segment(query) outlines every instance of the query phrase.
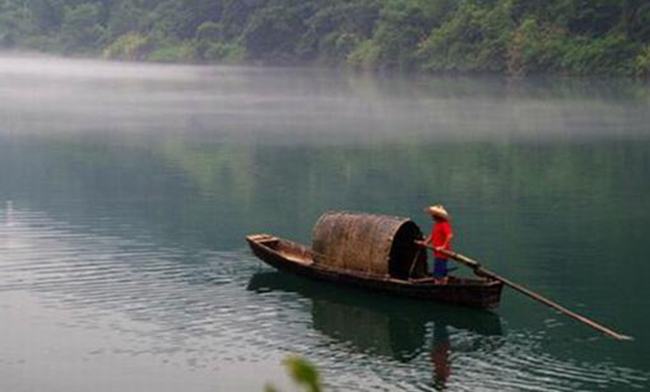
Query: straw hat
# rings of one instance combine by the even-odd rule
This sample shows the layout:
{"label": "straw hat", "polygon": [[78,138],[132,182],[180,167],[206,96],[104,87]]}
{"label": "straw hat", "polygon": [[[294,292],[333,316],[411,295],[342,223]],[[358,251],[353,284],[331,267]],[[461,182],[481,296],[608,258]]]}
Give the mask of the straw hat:
{"label": "straw hat", "polygon": [[449,219],[449,215],[445,208],[441,205],[440,204],[436,205],[430,206],[425,209],[430,215],[439,217],[445,219]]}

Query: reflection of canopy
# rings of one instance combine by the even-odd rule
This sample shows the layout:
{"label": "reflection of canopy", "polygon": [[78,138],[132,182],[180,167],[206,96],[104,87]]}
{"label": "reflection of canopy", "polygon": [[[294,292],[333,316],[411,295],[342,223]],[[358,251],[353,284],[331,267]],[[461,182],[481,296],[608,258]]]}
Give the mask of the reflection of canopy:
{"label": "reflection of canopy", "polygon": [[343,302],[338,302],[320,298],[314,298],[312,304],[312,315],[313,327],[324,334],[340,341],[352,343],[355,349],[362,352],[370,352],[381,355],[389,356],[400,361],[408,362],[425,348],[426,324],[420,320],[412,320],[403,315],[382,312],[374,309]]}
{"label": "reflection of canopy", "polygon": [[[461,308],[451,309],[447,306],[438,304],[431,304],[343,287],[337,290],[332,290],[330,285],[311,281],[289,274],[274,271],[256,273],[251,277],[247,289],[258,291],[278,291],[299,293],[302,297],[311,299],[313,328],[324,334],[341,342],[349,342],[355,350],[389,356],[400,361],[408,361],[427,348],[427,324],[435,323],[434,336],[434,345],[439,338],[449,340],[447,326],[468,332],[462,334],[464,348],[454,349],[458,351],[491,350],[495,348],[493,336],[502,336],[502,328],[499,316],[494,313]],[[441,335],[440,330],[446,331],[447,335]],[[499,345],[503,340],[498,338],[496,341]]]}
{"label": "reflection of canopy", "polygon": [[[414,243],[414,239],[422,239],[422,233],[418,226],[408,218],[403,218],[390,216],[331,211],[322,215],[314,226],[313,233],[313,249],[315,262],[340,269],[350,270],[380,277],[393,277],[406,278],[419,249]],[[424,275],[426,267],[425,260],[425,252],[420,252],[420,256],[412,274],[415,277]]]}

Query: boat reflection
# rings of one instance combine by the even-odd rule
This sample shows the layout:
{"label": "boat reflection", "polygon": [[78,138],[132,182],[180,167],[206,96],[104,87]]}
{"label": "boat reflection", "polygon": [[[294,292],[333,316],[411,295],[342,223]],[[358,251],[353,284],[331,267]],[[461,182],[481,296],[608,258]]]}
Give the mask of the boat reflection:
{"label": "boat reflection", "polygon": [[443,388],[451,372],[450,354],[494,350],[501,344],[502,326],[499,316],[493,312],[434,304],[415,300],[394,297],[305,279],[276,271],[256,273],[249,281],[248,289],[260,292],[276,291],[293,292],[310,299],[313,325],[314,329],[333,339],[347,344],[355,351],[387,356],[402,362],[408,362],[424,353],[432,363],[435,388]]}

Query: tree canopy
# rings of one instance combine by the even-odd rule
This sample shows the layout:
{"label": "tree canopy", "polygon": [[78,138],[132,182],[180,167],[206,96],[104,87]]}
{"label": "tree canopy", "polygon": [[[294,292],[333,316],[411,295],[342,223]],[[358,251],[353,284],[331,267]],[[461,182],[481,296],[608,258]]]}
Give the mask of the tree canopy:
{"label": "tree canopy", "polygon": [[502,73],[516,75],[551,73],[578,75],[650,75],[650,2],[643,0],[332,0],[325,2],[313,0],[0,0],[0,47],[29,49],[68,54],[95,55],[127,60],[239,63],[244,62],[282,64],[311,63],[352,66],[366,69],[461,73]]}

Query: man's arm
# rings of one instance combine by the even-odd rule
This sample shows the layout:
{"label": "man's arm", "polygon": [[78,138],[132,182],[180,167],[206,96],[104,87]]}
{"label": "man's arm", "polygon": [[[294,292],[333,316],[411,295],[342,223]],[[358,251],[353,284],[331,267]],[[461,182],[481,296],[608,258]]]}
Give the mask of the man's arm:
{"label": "man's arm", "polygon": [[431,235],[422,240],[416,240],[415,243],[420,245],[422,246],[426,246],[431,245],[432,241],[432,235]]}

